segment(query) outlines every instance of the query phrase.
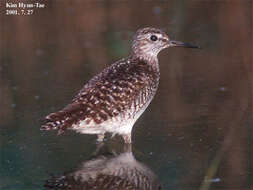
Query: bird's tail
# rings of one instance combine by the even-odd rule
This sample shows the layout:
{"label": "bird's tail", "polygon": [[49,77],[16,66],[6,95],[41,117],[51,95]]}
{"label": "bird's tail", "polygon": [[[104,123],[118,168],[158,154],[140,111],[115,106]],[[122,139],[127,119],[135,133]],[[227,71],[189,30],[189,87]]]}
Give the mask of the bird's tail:
{"label": "bird's tail", "polygon": [[63,133],[65,128],[66,128],[66,123],[61,119],[63,115],[61,112],[55,112],[57,113],[52,113],[47,116],[46,116],[45,120],[45,124],[42,125],[40,129],[41,130],[58,130],[58,134],[59,134]]}
{"label": "bird's tail", "polygon": [[83,113],[81,104],[70,104],[62,110],[61,111],[49,114],[45,119],[45,124],[41,126],[40,130],[58,130],[58,134],[59,134],[63,133],[66,129],[70,127],[74,124],[77,123],[78,119],[79,118],[81,117]]}

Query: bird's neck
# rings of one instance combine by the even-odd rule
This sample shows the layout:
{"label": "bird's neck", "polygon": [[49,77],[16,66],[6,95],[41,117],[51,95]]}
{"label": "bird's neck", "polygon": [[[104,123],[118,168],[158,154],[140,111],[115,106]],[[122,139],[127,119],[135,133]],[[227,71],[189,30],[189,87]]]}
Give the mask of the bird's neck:
{"label": "bird's neck", "polygon": [[151,66],[155,71],[159,73],[159,65],[157,56],[150,56],[146,55],[144,56],[143,54],[139,55],[138,53],[138,55],[134,53],[131,53],[129,57],[130,59],[135,60],[138,62],[138,61],[145,62],[146,64]]}
{"label": "bird's neck", "polygon": [[160,53],[160,48],[152,46],[144,41],[146,40],[142,41],[138,40],[140,41],[134,41],[131,48],[131,54],[132,56],[140,59],[150,64],[158,63],[158,58],[157,58],[159,51]]}
{"label": "bird's neck", "polygon": [[142,60],[148,63],[149,64],[154,64],[158,63],[157,53],[158,55],[158,53],[150,51],[144,52],[146,53],[142,52],[139,48],[137,52],[137,49],[136,51],[132,51],[131,54],[132,57]]}

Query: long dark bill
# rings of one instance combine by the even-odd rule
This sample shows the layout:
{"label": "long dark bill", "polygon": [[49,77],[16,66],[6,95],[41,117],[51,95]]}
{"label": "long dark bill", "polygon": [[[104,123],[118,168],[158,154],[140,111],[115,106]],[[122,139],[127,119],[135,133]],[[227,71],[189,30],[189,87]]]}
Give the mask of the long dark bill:
{"label": "long dark bill", "polygon": [[193,48],[197,48],[200,49],[200,47],[199,46],[188,43],[186,43],[178,41],[171,40],[170,43],[173,48],[173,46],[176,47]]}

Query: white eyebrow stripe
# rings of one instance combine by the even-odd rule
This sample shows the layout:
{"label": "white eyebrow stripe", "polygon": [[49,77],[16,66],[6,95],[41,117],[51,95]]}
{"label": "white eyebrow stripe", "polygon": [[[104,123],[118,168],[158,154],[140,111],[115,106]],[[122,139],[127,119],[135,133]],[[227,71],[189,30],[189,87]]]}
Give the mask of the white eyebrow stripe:
{"label": "white eyebrow stripe", "polygon": [[164,38],[163,37],[163,35],[161,34],[153,34],[155,35],[160,39]]}

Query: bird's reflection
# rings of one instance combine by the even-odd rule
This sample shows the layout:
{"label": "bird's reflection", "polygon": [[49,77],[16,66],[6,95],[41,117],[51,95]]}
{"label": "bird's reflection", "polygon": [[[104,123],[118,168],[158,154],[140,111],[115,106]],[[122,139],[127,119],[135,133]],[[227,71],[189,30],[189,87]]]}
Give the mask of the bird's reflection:
{"label": "bird's reflection", "polygon": [[65,174],[57,177],[53,176],[48,180],[46,182],[44,186],[46,188],[43,190],[160,190],[162,189],[155,174],[146,166],[142,163],[136,160],[132,152],[132,147],[128,144],[120,145],[119,151],[110,147],[106,146],[102,146],[93,158],[87,161],[84,161],[79,168],[74,171]]}

